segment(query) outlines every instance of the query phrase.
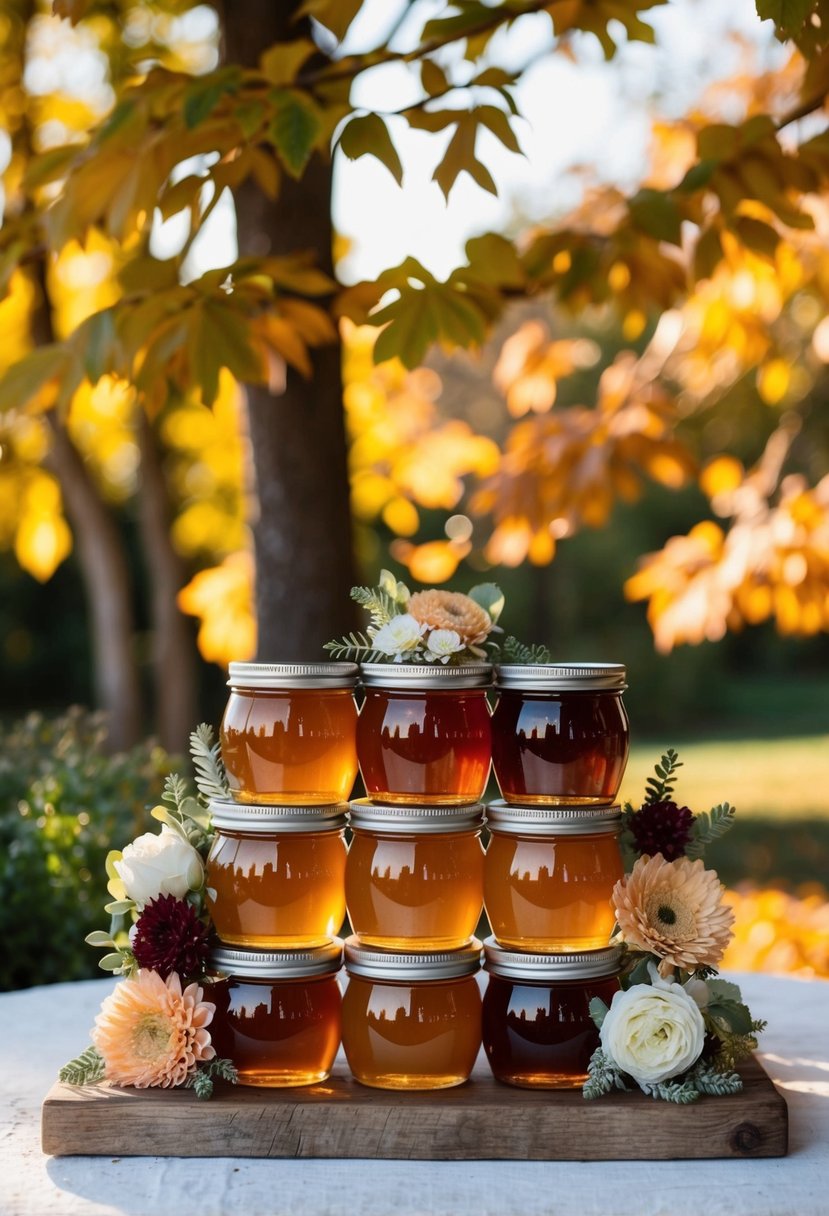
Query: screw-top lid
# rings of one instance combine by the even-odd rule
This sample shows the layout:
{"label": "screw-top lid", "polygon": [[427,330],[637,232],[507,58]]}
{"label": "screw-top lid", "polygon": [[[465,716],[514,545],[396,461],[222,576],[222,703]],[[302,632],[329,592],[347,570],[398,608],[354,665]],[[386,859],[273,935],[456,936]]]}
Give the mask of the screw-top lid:
{"label": "screw-top lid", "polygon": [[527,806],[508,803],[502,799],[489,802],[486,813],[488,827],[492,830],[506,834],[547,836],[570,835],[583,835],[593,833],[608,833],[618,831],[621,824],[621,809],[619,805],[603,806],[577,805],[539,805]]}
{"label": "screw-top lid", "polygon": [[399,981],[432,981],[463,977],[478,973],[481,961],[481,942],[474,937],[468,945],[458,949],[443,951],[411,952],[390,951],[362,945],[355,935],[345,940],[345,966],[349,974],[382,980]]}
{"label": "screw-top lid", "polygon": [[367,799],[358,799],[350,803],[350,821],[352,828],[375,830],[394,834],[416,833],[420,835],[446,833],[459,830],[470,830],[482,827],[484,822],[483,804],[479,803],[460,806],[409,805],[403,806],[374,803]]}
{"label": "screw-top lid", "polygon": [[209,808],[214,828],[263,834],[274,833],[292,833],[333,831],[345,827],[348,803],[301,806],[293,805],[249,804],[217,799],[210,802]]}
{"label": "screw-top lid", "polygon": [[352,688],[357,684],[358,664],[349,662],[285,663],[268,664],[264,663],[230,662],[228,684],[231,688],[248,689],[307,689]]}
{"label": "screw-top lid", "polygon": [[484,956],[484,969],[492,974],[506,978],[544,982],[596,978],[618,974],[622,951],[618,948],[611,946],[596,950],[567,953],[528,953],[510,950],[498,945],[494,937],[489,937],[483,942]]}
{"label": "screw-top lid", "polygon": [[483,663],[454,666],[445,665],[378,663],[365,663],[360,665],[360,678],[365,687],[418,690],[487,687],[492,683],[492,665]]}
{"label": "screw-top lid", "polygon": [[570,663],[564,664],[504,664],[495,666],[495,684],[497,688],[556,692],[561,691],[624,690],[626,686],[626,666],[619,663]]}
{"label": "screw-top lid", "polygon": [[210,952],[208,963],[210,967],[228,976],[247,978],[274,979],[285,979],[317,976],[336,973],[342,965],[343,941],[338,938],[333,938],[323,946],[293,949],[256,950],[220,944]]}

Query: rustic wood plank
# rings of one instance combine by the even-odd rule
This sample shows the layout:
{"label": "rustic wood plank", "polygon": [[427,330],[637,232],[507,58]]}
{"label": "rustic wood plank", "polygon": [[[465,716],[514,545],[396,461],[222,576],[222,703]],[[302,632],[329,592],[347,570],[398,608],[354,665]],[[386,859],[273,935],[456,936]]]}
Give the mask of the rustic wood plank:
{"label": "rustic wood plank", "polygon": [[218,1085],[213,1100],[201,1103],[191,1091],[125,1090],[103,1085],[82,1088],[56,1084],[45,1099],[42,1114],[42,1148],[50,1155],[294,1157],[431,1159],[594,1160],[775,1157],[787,1152],[787,1107],[758,1061],[752,1060],[743,1067],[744,1092],[724,1098],[702,1098],[693,1105],[681,1107],[647,1098],[639,1093],[618,1093],[587,1103],[578,1091],[529,1091],[500,1084],[481,1066],[466,1086],[430,1093],[403,1093],[362,1088],[340,1064],[325,1085],[287,1090],[269,1090]]}

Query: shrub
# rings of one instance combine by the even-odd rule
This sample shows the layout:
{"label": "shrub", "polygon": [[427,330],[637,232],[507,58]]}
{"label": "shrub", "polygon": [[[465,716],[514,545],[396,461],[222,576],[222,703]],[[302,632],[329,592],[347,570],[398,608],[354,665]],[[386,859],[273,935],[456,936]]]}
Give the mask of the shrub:
{"label": "shrub", "polygon": [[156,827],[147,812],[159,800],[164,775],[171,765],[165,751],[148,741],[125,754],[106,756],[102,747],[106,728],[102,716],[74,708],[55,720],[36,713],[0,730],[0,938],[3,944],[0,990],[98,976],[97,953],[84,943],[85,935],[102,924],[104,903],[108,901],[104,860],[109,849],[123,845],[139,833]]}

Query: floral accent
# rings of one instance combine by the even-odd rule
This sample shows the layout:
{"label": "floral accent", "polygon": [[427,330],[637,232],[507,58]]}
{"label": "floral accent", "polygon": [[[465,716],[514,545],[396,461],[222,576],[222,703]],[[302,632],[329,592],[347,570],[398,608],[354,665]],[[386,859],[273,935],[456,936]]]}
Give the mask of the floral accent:
{"label": "floral accent", "polygon": [[602,1022],[600,1039],[604,1055],[641,1087],[662,1082],[678,1076],[695,1064],[702,1054],[706,1032],[705,1024],[698,1005],[680,984],[661,981],[653,970],[652,985],[639,984],[625,991],[617,992]]}
{"label": "floral accent", "polygon": [[659,853],[669,862],[684,855],[691,839],[694,816],[689,808],[678,806],[674,801],[666,800],[643,805],[640,810],[627,817],[627,828],[631,833],[638,854],[652,856]]}
{"label": "floral accent", "polygon": [[433,661],[437,660],[445,664],[450,660],[451,656],[464,648],[464,644],[457,632],[453,629],[435,629],[428,636],[426,661]]}
{"label": "floral accent", "polygon": [[718,963],[730,939],[734,914],[722,901],[724,888],[715,871],[706,870],[701,860],[691,861],[684,857],[668,862],[661,854],[638,859],[630,874],[615,884],[611,900],[618,923],[621,941],[636,949],[655,954],[660,960],[660,973],[665,974],[675,967],[692,971],[700,967],[712,967]]}
{"label": "floral accent", "polygon": [[[414,593],[409,599],[408,610],[413,617],[431,630],[442,631],[454,631],[465,646],[474,651],[485,642],[495,623],[487,612],[469,596],[459,593],[433,589]],[[481,651],[479,656],[484,657],[486,652]]]}
{"label": "floral accent", "polygon": [[134,956],[139,967],[155,971],[165,980],[174,971],[185,976],[197,973],[206,961],[208,949],[208,928],[198,917],[193,907],[186,902],[168,895],[162,895],[146,904],[131,933],[131,943]]}
{"label": "floral accent", "polygon": [[202,1000],[203,989],[193,982],[183,990],[178,974],[174,972],[164,980],[154,971],[140,970],[136,976],[122,981],[104,1002],[95,1020],[91,1041],[103,1057],[106,1079],[120,1086],[132,1085],[137,1088],[158,1087],[166,1088],[181,1085],[199,1062],[213,1059],[215,1052],[207,1027],[212,1020],[216,1005]]}
{"label": "floral accent", "polygon": [[373,635],[373,648],[382,654],[394,657],[394,662],[401,662],[405,656],[420,648],[425,627],[409,614],[400,614],[383,626]]}
{"label": "floral accent", "polygon": [[145,833],[126,846],[121,857],[113,862],[113,866],[123,885],[127,897],[140,909],[148,902],[162,895],[169,895],[182,900],[190,890],[198,890],[204,883],[204,870],[201,857],[180,832],[164,823],[159,834]]}

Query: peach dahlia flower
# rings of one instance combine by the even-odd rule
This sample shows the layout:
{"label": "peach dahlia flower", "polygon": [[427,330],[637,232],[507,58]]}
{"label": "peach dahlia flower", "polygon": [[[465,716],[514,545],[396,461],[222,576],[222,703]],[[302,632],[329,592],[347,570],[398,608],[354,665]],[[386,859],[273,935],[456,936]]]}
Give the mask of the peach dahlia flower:
{"label": "peach dahlia flower", "polygon": [[612,901],[622,940],[632,947],[655,954],[661,959],[660,972],[665,973],[675,966],[691,971],[701,966],[716,966],[731,938],[734,913],[721,902],[724,888],[715,871],[705,870],[702,860],[691,861],[686,856],[669,862],[659,853],[652,857],[643,856],[637,860],[630,874],[615,884]]}
{"label": "peach dahlia flower", "polygon": [[431,630],[453,630],[467,647],[478,647],[492,630],[493,622],[489,614],[467,595],[443,590],[432,589],[413,593],[406,606],[409,614]]}
{"label": "peach dahlia flower", "polygon": [[141,1088],[158,1086],[166,1088],[180,1085],[199,1061],[211,1059],[216,1055],[206,1028],[213,1018],[215,1004],[202,1000],[203,989],[193,982],[182,991],[179,975],[173,971],[165,981],[155,971],[141,970],[133,977],[122,981],[103,1003],[92,1033],[92,1041],[104,1058],[106,1078],[117,1085]]}

